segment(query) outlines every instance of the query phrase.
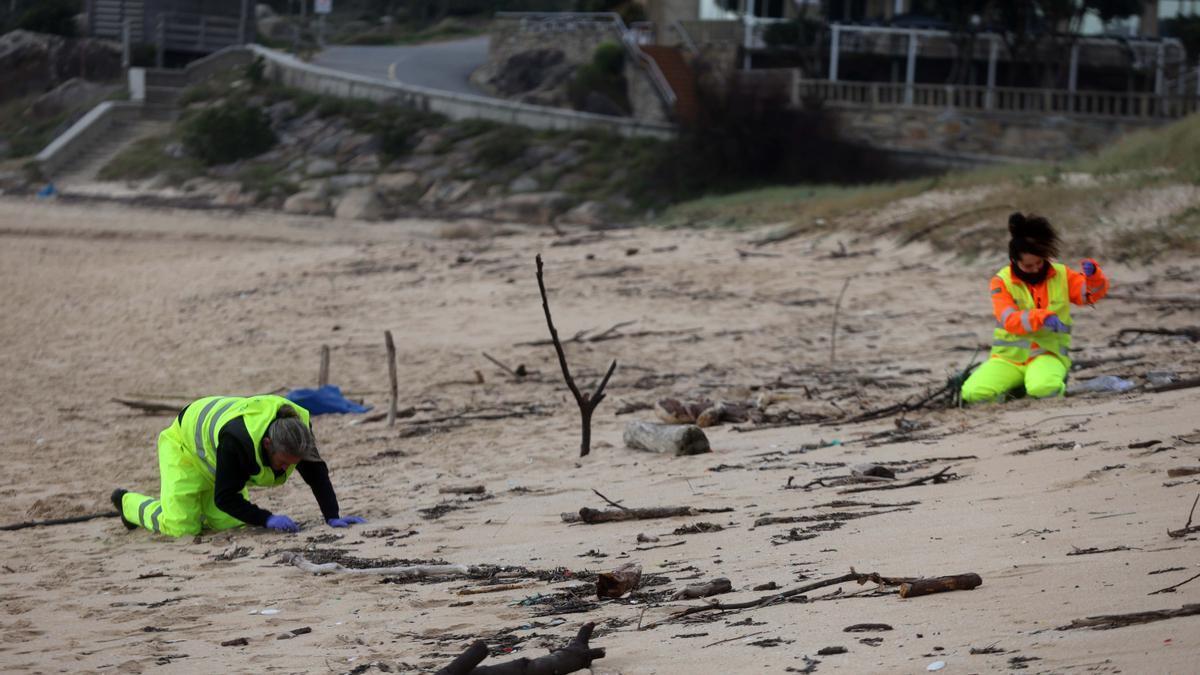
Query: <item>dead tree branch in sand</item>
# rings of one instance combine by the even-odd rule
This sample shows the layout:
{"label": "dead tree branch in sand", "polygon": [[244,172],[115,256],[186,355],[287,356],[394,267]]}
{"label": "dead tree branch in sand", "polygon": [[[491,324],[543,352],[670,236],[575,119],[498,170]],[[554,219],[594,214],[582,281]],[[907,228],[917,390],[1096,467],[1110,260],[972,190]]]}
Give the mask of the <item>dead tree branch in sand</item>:
{"label": "dead tree branch in sand", "polygon": [[539,253],[536,257],[537,279],[542,300],[543,307],[549,330],[565,380],[579,407],[581,416],[581,447],[580,456],[586,456],[590,453],[591,420],[594,410],[605,397],[604,390],[617,365],[615,358],[611,363],[606,373],[594,392],[590,395],[581,393],[570,373],[563,348],[556,329],[553,324],[543,277],[543,263]]}
{"label": "dead tree branch in sand", "polygon": [[849,582],[855,582],[861,585],[869,581],[884,586],[899,586],[900,584],[918,582],[919,578],[901,578],[883,577],[876,573],[862,574],[851,568],[851,573],[830,579],[815,582],[789,590],[764,596],[754,600],[726,604],[717,602],[688,608],[669,617],[665,620],[647,625],[642,630],[653,628],[666,622],[676,620],[693,614],[710,611],[724,611],[764,607],[775,604],[817,589]]}
{"label": "dead tree branch in sand", "polygon": [[70,524],[88,521],[95,519],[110,517],[115,517],[119,515],[115,510],[105,512],[85,515],[37,521],[28,521],[0,526],[0,531],[11,531],[36,527]]}
{"label": "dead tree branch in sand", "polygon": [[166,414],[172,414],[176,413],[181,409],[181,405],[129,399],[115,398],[111,398],[112,401],[143,412],[147,414],[153,414],[157,413]]}
{"label": "dead tree branch in sand", "polygon": [[514,377],[519,379],[525,377],[528,373],[528,372],[523,364],[519,364],[515,370],[511,368],[502,362],[483,351],[482,355],[487,359]]}
{"label": "dead tree branch in sand", "polygon": [[1192,506],[1185,526],[1181,529],[1172,531],[1168,529],[1168,535],[1173,538],[1181,538],[1194,533],[1200,532],[1200,526],[1192,527],[1191,522],[1198,502],[1200,504],[1200,494],[1198,494]]}
{"label": "dead tree branch in sand", "polygon": [[580,521],[590,524],[633,520],[654,519],[687,516],[693,516],[706,513],[719,513],[732,512],[733,508],[709,509],[699,509],[688,506],[671,506],[667,507],[635,508],[620,507],[613,510],[601,510],[584,507],[579,510],[578,514],[570,513],[561,514],[564,522],[575,522]]}
{"label": "dead tree branch in sand", "polygon": [[1175,592],[1176,589],[1200,577],[1200,573],[1183,581],[1168,587],[1154,591],[1147,595],[1150,595]]}
{"label": "dead tree branch in sand", "polygon": [[1117,344],[1126,345],[1130,344],[1134,341],[1126,342],[1123,338],[1128,334],[1140,335],[1145,334],[1179,337],[1185,337],[1193,342],[1200,341],[1200,327],[1186,327],[1179,329],[1149,328],[1124,328],[1119,331],[1116,340]]}
{"label": "dead tree branch in sand", "polygon": [[461,564],[399,566],[395,567],[363,568],[348,568],[336,562],[320,564],[313,563],[305,559],[303,555],[293,552],[284,552],[279,561],[293,565],[301,570],[312,574],[321,575],[327,574],[372,575],[385,574],[408,578],[419,578],[439,576],[467,575],[471,572],[471,568]]}
{"label": "dead tree branch in sand", "polygon": [[947,474],[952,467],[946,467],[937,473],[915,479],[897,484],[892,483],[871,485],[851,488],[840,490],[837,494],[846,494],[878,490],[887,490],[898,489],[920,485],[931,481],[936,484],[944,483],[957,477],[957,474]]}
{"label": "dead tree branch in sand", "polygon": [[330,356],[330,347],[322,344],[320,352],[320,359],[318,379],[318,387],[325,387],[329,382]]}
{"label": "dead tree branch in sand", "polygon": [[836,349],[837,329],[841,303],[844,295],[853,277],[848,277],[845,281],[836,301],[835,306],[831,331],[830,350],[830,365],[836,363]]}
{"label": "dead tree branch in sand", "polygon": [[390,394],[390,400],[387,421],[388,427],[393,427],[397,418],[398,390],[396,358],[395,346],[392,334],[390,330],[385,330],[385,343],[388,362]]}
{"label": "dead tree branch in sand", "polygon": [[1132,625],[1153,622],[1180,617],[1200,614],[1200,604],[1186,604],[1178,609],[1159,610],[1111,615],[1102,615],[1072,620],[1071,624],[1058,627],[1058,631],[1084,628],[1090,628],[1100,630],[1116,628]]}
{"label": "dead tree branch in sand", "polygon": [[1147,387],[1147,390],[1154,393],[1158,393],[1200,387],[1200,378],[1191,378],[1193,379],[1183,380],[1178,382],[1174,382],[1162,385],[1158,385]]}
{"label": "dead tree branch in sand", "polygon": [[589,641],[596,624],[590,621],[582,626],[574,639],[563,648],[552,652],[548,655],[534,659],[522,658],[492,666],[478,666],[489,654],[487,644],[481,640],[477,641],[445,667],[437,671],[434,675],[544,675],[551,674],[562,675],[589,668],[593,660],[605,658],[605,648],[590,648]]}

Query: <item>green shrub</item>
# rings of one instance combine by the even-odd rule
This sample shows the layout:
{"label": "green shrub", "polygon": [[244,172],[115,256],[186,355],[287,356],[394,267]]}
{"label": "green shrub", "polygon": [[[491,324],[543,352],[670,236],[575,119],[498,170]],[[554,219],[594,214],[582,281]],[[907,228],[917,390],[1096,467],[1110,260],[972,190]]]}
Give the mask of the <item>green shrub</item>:
{"label": "green shrub", "polygon": [[222,164],[258,155],[271,148],[277,140],[270,126],[269,119],[261,109],[249,107],[239,103],[230,103],[202,111],[184,122],[183,142],[190,154],[208,165]]}
{"label": "green shrub", "polygon": [[446,121],[442,116],[432,113],[405,108],[389,107],[382,112],[380,119],[373,127],[374,131],[379,134],[382,154],[389,159],[394,159],[408,154],[414,148],[416,135],[422,130],[441,126]]}
{"label": "green shrub", "polygon": [[193,103],[208,101],[217,97],[218,93],[215,87],[211,84],[207,82],[202,82],[195,85],[190,86],[181,93],[178,100],[178,104],[185,107]]}
{"label": "green shrub", "polygon": [[625,53],[623,47],[613,42],[605,42],[598,45],[593,54],[592,64],[601,74],[611,76],[620,76],[623,72]]}
{"label": "green shrub", "polygon": [[487,168],[497,168],[511,163],[520,158],[528,148],[527,133],[513,133],[501,131],[485,138],[479,145],[476,151],[476,159]]}
{"label": "green shrub", "polygon": [[260,84],[264,82],[265,78],[265,60],[260,56],[256,56],[252,62],[245,67],[245,75],[248,80],[255,84]]}
{"label": "green shrub", "polygon": [[55,34],[67,37],[75,37],[79,34],[75,17],[83,11],[82,4],[79,0],[40,0],[34,6],[21,15],[17,22],[18,28],[34,32]]}

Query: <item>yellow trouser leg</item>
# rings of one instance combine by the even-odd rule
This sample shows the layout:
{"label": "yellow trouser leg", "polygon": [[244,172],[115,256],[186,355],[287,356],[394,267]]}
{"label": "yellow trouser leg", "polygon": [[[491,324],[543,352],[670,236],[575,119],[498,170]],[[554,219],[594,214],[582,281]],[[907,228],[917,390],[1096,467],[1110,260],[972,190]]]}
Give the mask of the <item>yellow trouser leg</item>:
{"label": "yellow trouser leg", "polygon": [[160,471],[161,495],[158,499],[135,493],[127,493],[122,500],[122,511],[126,520],[154,532],[176,537],[199,534],[206,503],[212,504],[213,486],[212,479],[204,474],[205,469],[188,460],[178,440],[178,423],[159,434],[158,453]]}
{"label": "yellow trouser leg", "polygon": [[1059,357],[1051,354],[1044,354],[1037,357],[1027,365],[1024,380],[1026,390],[1028,395],[1035,398],[1044,398],[1063,395],[1065,388],[1065,380],[1067,373],[1067,366]]}
{"label": "yellow trouser leg", "polygon": [[989,358],[972,373],[963,385],[961,392],[963,402],[972,403],[995,400],[1007,392],[1021,385],[1025,380],[1025,366],[1019,366],[1000,358]]}
{"label": "yellow trouser leg", "polygon": [[[211,493],[203,506],[204,525],[207,529],[216,530],[225,530],[244,526],[245,523],[222,511],[216,506]],[[243,497],[248,500],[248,488],[243,488],[242,493]]]}

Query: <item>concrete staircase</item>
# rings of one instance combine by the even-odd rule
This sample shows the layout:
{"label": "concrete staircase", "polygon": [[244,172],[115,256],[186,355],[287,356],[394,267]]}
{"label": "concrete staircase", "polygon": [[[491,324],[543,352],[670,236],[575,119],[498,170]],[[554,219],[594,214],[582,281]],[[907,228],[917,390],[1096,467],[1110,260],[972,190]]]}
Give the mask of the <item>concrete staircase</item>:
{"label": "concrete staircase", "polygon": [[676,100],[674,113],[677,121],[686,126],[695,124],[699,118],[699,100],[697,90],[695,72],[685,59],[680,48],[654,45],[642,45],[641,49],[646,55],[653,59],[676,95]]}
{"label": "concrete staircase", "polygon": [[56,185],[60,191],[69,192],[76,188],[97,181],[100,170],[128,146],[138,140],[156,135],[162,135],[168,133],[172,127],[172,121],[149,119],[139,119],[114,121],[102,139],[87,147],[70,165],[61,175],[54,177]]}
{"label": "concrete staircase", "polygon": [[138,118],[114,120],[103,136],[84,148],[67,169],[54,178],[59,190],[69,192],[84,185],[96,182],[101,169],[132,143],[147,137],[168,134],[179,115],[178,101],[187,84],[186,73],[162,70],[151,70],[146,73],[145,98]]}

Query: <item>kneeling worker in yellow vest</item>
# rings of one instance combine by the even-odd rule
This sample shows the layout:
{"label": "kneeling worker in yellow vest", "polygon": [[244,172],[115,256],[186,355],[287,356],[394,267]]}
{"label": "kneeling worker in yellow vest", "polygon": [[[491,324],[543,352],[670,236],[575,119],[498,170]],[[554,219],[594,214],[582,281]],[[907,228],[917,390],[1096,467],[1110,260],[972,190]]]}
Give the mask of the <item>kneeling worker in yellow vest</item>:
{"label": "kneeling worker in yellow vest", "polygon": [[336,528],[366,521],[356,516],[339,517],[338,505],[325,462],[320,457],[310,425],[308,411],[284,398],[272,395],[245,397],[206,397],[184,407],[172,425],[159,434],[158,455],[161,483],[159,498],[116,489],[111,498],[127,528],[143,527],[154,532],[176,537],[197,534],[203,529],[224,530],[248,524],[286,532],[297,532],[300,526],[286,515],[272,514],[248,501],[248,486],[272,487],[282,485],[296,469],[312,490],[327,524]]}
{"label": "kneeling worker in yellow vest", "polygon": [[1010,264],[993,276],[990,286],[993,309],[998,325],[994,332],[990,358],[971,374],[962,387],[962,400],[968,403],[992,400],[1022,386],[1030,397],[1040,398],[1062,395],[1065,390],[1065,380],[1070,367],[1071,326],[1070,305],[1090,305],[1107,295],[1110,284],[1094,259],[1082,260],[1082,274],[1057,262],[1060,240],[1049,222],[1043,217],[1013,213],[1009,220],[1010,239],[1009,248]]}

